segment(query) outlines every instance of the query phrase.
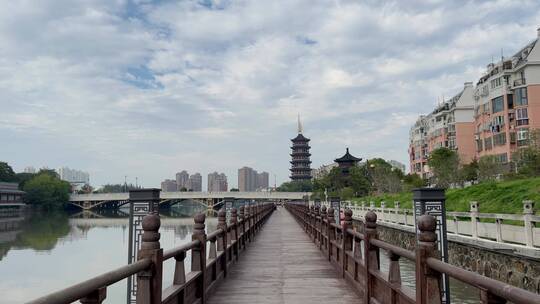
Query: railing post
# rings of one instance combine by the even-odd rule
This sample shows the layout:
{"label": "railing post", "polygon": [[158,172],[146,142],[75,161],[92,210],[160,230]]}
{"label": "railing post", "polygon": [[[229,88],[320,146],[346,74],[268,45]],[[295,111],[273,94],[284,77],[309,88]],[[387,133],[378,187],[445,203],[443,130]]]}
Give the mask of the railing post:
{"label": "railing post", "polygon": [[480,300],[482,304],[506,304],[507,302],[507,300],[496,295],[484,289],[480,289]]}
{"label": "railing post", "polygon": [[362,201],[361,204],[361,210],[364,211],[365,211],[366,202],[364,201]]}
{"label": "railing post", "polygon": [[175,267],[173,283],[175,285],[181,285],[185,283],[186,282],[185,271],[184,258],[185,260],[186,255],[185,251],[182,251],[174,257],[175,261]]}
{"label": "railing post", "polygon": [[218,213],[218,223],[217,228],[222,230],[221,236],[218,235],[218,251],[222,251],[223,253],[220,259],[220,262],[224,273],[224,277],[228,276],[227,275],[227,266],[228,256],[227,243],[228,245],[227,238],[227,234],[226,212],[224,207]]}
{"label": "railing post", "polygon": [[400,203],[399,201],[395,201],[394,204],[395,211],[395,215],[394,222],[398,224],[400,223],[399,218]]}
{"label": "railing post", "polygon": [[426,260],[430,257],[437,257],[437,237],[436,232],[437,222],[434,216],[428,215],[423,215],[419,217],[417,226],[419,230],[417,246],[416,247],[416,264],[415,268],[416,278],[416,303],[421,304],[441,304],[441,275],[428,267]]}
{"label": "railing post", "polygon": [[386,221],[385,217],[386,203],[385,201],[381,201],[381,216],[380,220],[382,221]]}
{"label": "railing post", "polygon": [[531,218],[534,212],[533,210],[534,208],[534,202],[530,200],[527,200],[523,201],[523,214],[524,226],[525,232],[526,246],[530,247],[534,247],[533,228],[532,220]]}
{"label": "railing post", "polygon": [[331,206],[328,210],[327,217],[327,222],[328,220],[327,226],[328,246],[327,255],[328,253],[328,260],[331,261],[331,259],[333,252],[333,246],[332,242],[335,238],[335,234],[334,229],[335,229],[332,225],[334,222],[334,216],[335,210]]}
{"label": "railing post", "polygon": [[240,231],[241,229],[240,241],[240,245],[242,249],[244,248],[245,244],[245,223],[244,210],[245,210],[244,206],[241,206],[239,209],[239,216],[241,224]]}
{"label": "railing post", "polygon": [[454,227],[456,236],[457,235],[459,235],[459,220],[457,216],[454,216],[453,219]]}
{"label": "railing post", "polygon": [[478,202],[474,201],[472,201],[470,202],[471,222],[471,234],[473,238],[478,238],[478,224],[477,226],[478,218]]}
{"label": "railing post", "polygon": [[148,259],[152,260],[152,265],[148,270],[142,271],[137,274],[137,291],[136,300],[137,304],[161,304],[162,282],[163,250],[160,246],[160,235],[159,231],[160,225],[160,217],[156,212],[143,217],[142,224],[143,231],[141,248],[138,253],[138,259]]}
{"label": "railing post", "polygon": [[320,233],[319,226],[320,208],[319,206],[315,206],[314,219],[314,226],[315,230],[314,237],[314,241],[318,246],[319,236],[319,231]]}
{"label": "railing post", "polygon": [[205,213],[200,213],[194,216],[194,222],[195,222],[192,235],[192,240],[198,240],[200,244],[192,249],[191,266],[191,271],[201,271],[200,275],[197,279],[197,286],[196,297],[200,299],[202,304],[206,303],[206,246],[207,236],[205,230]]}
{"label": "railing post", "polygon": [[377,215],[374,211],[370,211],[365,214],[364,245],[364,275],[366,284],[365,288],[364,297],[364,303],[371,303],[370,300],[374,291],[374,282],[372,276],[371,278],[370,270],[375,269],[379,269],[380,265],[379,260],[379,249],[371,245],[370,240],[377,238],[377,225],[376,223],[377,219]]}
{"label": "railing post", "polygon": [[348,268],[349,261],[348,257],[347,252],[352,252],[352,245],[353,241],[352,236],[346,231],[350,228],[352,228],[352,210],[348,208],[344,210],[344,220],[342,224],[342,257],[341,262],[343,263],[342,268],[342,275],[344,278]]}
{"label": "railing post", "polygon": [[503,243],[502,232],[502,227],[503,219],[497,218],[496,219],[496,241],[500,243]]}
{"label": "railing post", "polygon": [[238,217],[237,210],[238,209],[234,208],[231,211],[231,224],[233,227],[231,231],[233,235],[231,237],[232,241],[234,241],[233,251],[233,255],[234,255],[236,260],[238,261],[239,255],[239,246],[238,221]]}
{"label": "railing post", "polygon": [[375,202],[374,201],[370,201],[370,209],[372,212],[375,208]]}
{"label": "railing post", "polygon": [[326,206],[323,205],[321,209],[321,213],[320,232],[320,237],[319,248],[321,249],[325,248],[325,244],[326,240],[325,235],[327,231],[325,221],[327,218],[327,210]]}
{"label": "railing post", "polygon": [[[399,262],[400,256],[391,251],[389,253],[390,264],[389,267],[388,279],[389,283],[394,284],[401,285],[401,275]],[[397,303],[398,298],[397,300],[398,295],[394,289],[392,289],[391,295],[391,299],[390,303]]]}
{"label": "railing post", "polygon": [[81,299],[80,298],[80,303],[83,304],[100,304],[105,300],[106,296],[106,287],[102,287],[94,291],[85,297]]}

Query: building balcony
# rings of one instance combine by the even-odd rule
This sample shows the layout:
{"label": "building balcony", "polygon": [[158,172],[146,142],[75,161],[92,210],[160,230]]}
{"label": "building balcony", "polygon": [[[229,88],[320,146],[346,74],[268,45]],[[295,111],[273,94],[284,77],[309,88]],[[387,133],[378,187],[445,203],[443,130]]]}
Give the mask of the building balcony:
{"label": "building balcony", "polygon": [[526,82],[525,78],[521,78],[523,79],[518,79],[514,80],[513,85],[515,86],[513,87],[525,85],[526,83]]}

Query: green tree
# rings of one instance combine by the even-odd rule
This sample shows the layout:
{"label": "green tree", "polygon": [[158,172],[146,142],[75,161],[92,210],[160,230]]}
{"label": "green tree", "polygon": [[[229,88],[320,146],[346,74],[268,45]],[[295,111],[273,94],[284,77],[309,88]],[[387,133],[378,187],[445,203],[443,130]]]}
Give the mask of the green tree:
{"label": "green tree", "polygon": [[313,185],[311,180],[299,180],[295,181],[285,182],[279,186],[276,190],[280,192],[311,192],[313,189]]}
{"label": "green tree", "polygon": [[502,164],[497,160],[495,156],[491,155],[481,157],[478,161],[478,181],[485,181],[492,180],[496,179],[499,175],[504,173],[504,168]]}
{"label": "green tree", "polygon": [[444,188],[448,188],[454,183],[458,181],[457,174],[459,166],[459,158],[457,153],[453,150],[444,147],[433,150],[429,158],[428,164],[431,169],[433,173],[434,179],[434,184],[438,187]]}
{"label": "green tree", "polygon": [[0,162],[0,182],[16,182],[16,177],[14,172],[11,166],[6,162]]}
{"label": "green tree", "polygon": [[368,171],[368,176],[372,182],[373,190],[380,194],[381,193],[396,193],[402,191],[403,186],[402,181],[404,176],[402,170],[397,170],[384,160],[385,159],[378,158],[368,160],[365,164],[366,168]]}
{"label": "green tree", "polygon": [[419,188],[424,187],[426,186],[426,182],[422,177],[417,174],[413,173],[412,173],[405,175],[403,178],[404,187],[407,192],[415,188]]}
{"label": "green tree", "polygon": [[462,181],[476,181],[478,178],[478,163],[477,159],[474,159],[473,161],[468,164],[463,165],[460,170],[459,172],[460,178]]}
{"label": "green tree", "polygon": [[16,179],[19,184],[19,189],[23,189],[25,184],[37,174],[31,173],[15,173]]}
{"label": "green tree", "polygon": [[27,203],[37,206],[44,209],[53,209],[62,208],[66,206],[69,200],[69,195],[71,187],[70,184],[46,173],[41,173],[34,177],[26,183],[23,189],[26,193],[25,199]]}

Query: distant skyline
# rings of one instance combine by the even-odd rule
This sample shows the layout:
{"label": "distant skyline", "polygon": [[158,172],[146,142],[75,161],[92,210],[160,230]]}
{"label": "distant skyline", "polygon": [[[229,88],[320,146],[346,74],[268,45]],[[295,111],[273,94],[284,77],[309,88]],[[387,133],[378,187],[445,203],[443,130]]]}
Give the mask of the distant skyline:
{"label": "distant skyline", "polygon": [[8,162],[19,173],[29,166],[57,168],[66,166],[88,172],[93,185],[124,182],[124,176],[134,185],[136,176],[143,187],[159,187],[162,179],[172,179],[179,170],[202,173],[223,172],[229,177],[229,188],[237,188],[237,169],[246,166],[268,172],[271,185],[289,180],[290,140],[297,135],[297,114],[301,114],[305,135],[311,139],[312,168],[330,163],[348,147],[359,157],[393,159],[408,165],[408,131],[420,113],[428,113],[442,97],[454,96],[467,81],[476,81],[492,58],[509,55],[536,37],[536,29],[540,24],[540,3],[536,1],[320,1],[299,0],[259,1],[206,0],[202,1],[90,1],[44,0],[40,1],[5,1],[0,4],[0,142],[0,160]]}

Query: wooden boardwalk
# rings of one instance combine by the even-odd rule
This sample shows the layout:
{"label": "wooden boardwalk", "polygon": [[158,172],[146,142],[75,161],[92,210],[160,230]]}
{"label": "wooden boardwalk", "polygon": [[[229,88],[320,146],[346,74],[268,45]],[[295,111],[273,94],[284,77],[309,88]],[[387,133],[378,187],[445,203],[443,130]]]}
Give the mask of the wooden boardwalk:
{"label": "wooden boardwalk", "polygon": [[338,273],[314,244],[289,212],[283,208],[278,208],[268,221],[252,243],[234,266],[230,268],[227,279],[220,283],[208,300],[209,304],[248,303],[304,303],[308,304],[329,303],[361,303],[360,297],[348,283],[338,275]]}

